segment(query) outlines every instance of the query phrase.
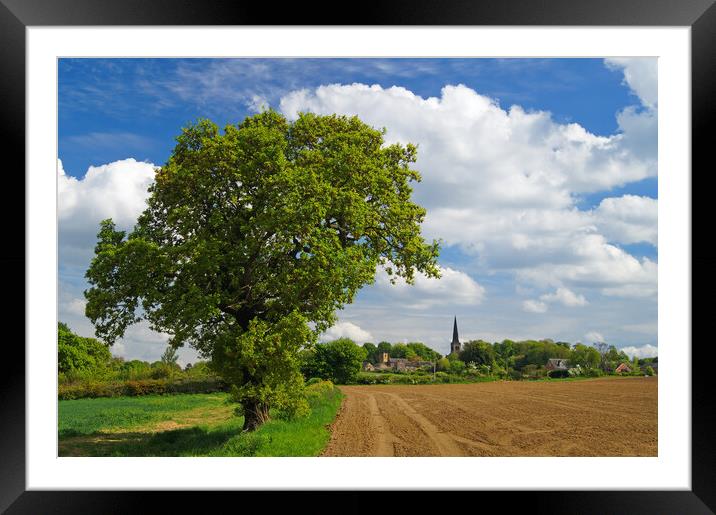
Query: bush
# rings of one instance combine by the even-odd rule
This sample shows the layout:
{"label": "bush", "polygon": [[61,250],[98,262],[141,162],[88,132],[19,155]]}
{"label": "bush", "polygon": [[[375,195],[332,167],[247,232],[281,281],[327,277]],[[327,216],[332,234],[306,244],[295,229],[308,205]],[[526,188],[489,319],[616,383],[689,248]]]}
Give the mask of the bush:
{"label": "bush", "polygon": [[226,383],[217,379],[169,381],[165,379],[145,379],[114,382],[87,381],[80,383],[72,383],[58,384],[58,400],[67,400],[87,398],[131,396],[137,396],[153,394],[194,393],[212,393],[228,390]]}
{"label": "bush", "polygon": [[164,379],[172,377],[174,373],[182,370],[175,364],[166,363],[161,361],[158,361],[151,364],[150,378],[155,379]]}
{"label": "bush", "polygon": [[548,377],[553,378],[565,378],[570,376],[570,374],[568,370],[552,370],[548,372]]}
{"label": "bush", "polygon": [[655,373],[653,368],[650,366],[646,366],[644,369],[644,373],[648,376],[654,376]]}
{"label": "bush", "polygon": [[360,372],[357,376],[355,380],[355,384],[387,384],[391,383],[391,379],[395,374],[386,373],[374,374],[370,373]]}
{"label": "bush", "polygon": [[449,374],[443,371],[437,371],[435,375],[436,382],[448,382]]}
{"label": "bush", "polygon": [[366,351],[347,338],[341,338],[336,340],[317,345],[313,350],[305,353],[302,358],[304,362],[301,368],[304,375],[319,377],[340,384],[348,384],[355,381],[361,369],[362,362],[366,357]]}
{"label": "bush", "polygon": [[518,380],[522,379],[523,375],[520,371],[514,369],[510,369],[509,374],[509,378],[513,380]]}
{"label": "bush", "polygon": [[450,366],[450,362],[451,363],[449,359],[445,357],[443,357],[437,361],[437,365],[436,366],[437,370],[441,371],[445,371],[449,370]]}
{"label": "bush", "polygon": [[586,369],[583,374],[587,377],[601,377],[605,375],[603,371],[601,369],[597,368],[589,368],[591,369]]}
{"label": "bush", "polygon": [[85,372],[89,372],[103,370],[108,368],[112,359],[108,346],[93,338],[88,338],[82,337],[72,332],[66,324],[59,322],[58,327],[58,373]]}
{"label": "bush", "polygon": [[449,369],[450,373],[455,374],[462,374],[465,370],[466,366],[465,363],[459,360],[454,360],[450,362],[450,367]]}

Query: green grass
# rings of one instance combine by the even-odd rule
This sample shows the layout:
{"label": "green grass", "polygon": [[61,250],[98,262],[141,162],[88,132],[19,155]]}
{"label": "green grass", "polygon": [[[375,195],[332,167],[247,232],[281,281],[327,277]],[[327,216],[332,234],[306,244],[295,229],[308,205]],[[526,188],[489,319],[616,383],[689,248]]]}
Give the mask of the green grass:
{"label": "green grass", "polygon": [[150,395],[141,397],[129,397],[64,400],[59,401],[59,436],[70,436],[87,435],[102,431],[108,432],[123,429],[140,429],[154,422],[170,421],[185,417],[195,411],[210,412],[226,406],[228,395],[224,393],[209,394]]}
{"label": "green grass", "polygon": [[311,401],[311,414],[305,418],[289,421],[272,419],[253,433],[242,433],[243,418],[232,415],[233,405],[227,404],[228,394],[201,394],[92,399],[60,401],[59,432],[60,456],[318,456],[331,436],[327,426],[334,420],[343,396],[336,387],[329,392]]}

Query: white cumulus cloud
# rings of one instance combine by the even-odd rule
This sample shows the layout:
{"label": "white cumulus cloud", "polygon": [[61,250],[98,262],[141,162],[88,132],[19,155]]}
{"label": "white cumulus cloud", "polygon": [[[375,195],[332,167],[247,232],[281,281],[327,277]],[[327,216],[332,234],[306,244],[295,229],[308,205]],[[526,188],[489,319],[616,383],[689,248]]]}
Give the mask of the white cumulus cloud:
{"label": "white cumulus cloud", "polygon": [[646,242],[656,246],[658,242],[658,200],[649,197],[632,195],[625,195],[621,197],[603,199],[593,213],[596,226],[611,241],[627,244],[631,243]]}
{"label": "white cumulus cloud", "polygon": [[522,305],[524,311],[528,312],[537,313],[544,313],[548,310],[548,306],[546,303],[535,300],[530,299],[524,301]]}
{"label": "white cumulus cloud", "polygon": [[545,294],[540,297],[541,301],[559,303],[567,307],[584,306],[588,303],[586,299],[583,295],[579,295],[566,288],[559,288],[553,293]]}
{"label": "white cumulus cloud", "polygon": [[[577,209],[575,199],[581,194],[605,190],[656,175],[656,155],[633,142],[628,127],[610,136],[594,135],[576,123],[558,124],[547,111],[526,111],[517,105],[504,109],[494,100],[463,85],[448,85],[443,88],[440,97],[423,98],[404,88],[359,84],[342,85],[332,84],[293,92],[281,98],[281,111],[292,118],[302,111],[356,115],[375,127],[388,127],[387,142],[412,142],[418,144],[418,161],[415,166],[424,178],[414,189],[415,199],[428,209],[423,230],[428,238],[440,238],[448,245],[457,245],[476,256],[476,262],[490,270],[513,270],[517,279],[551,287],[599,287],[603,294],[625,296],[649,296],[656,292],[656,263],[637,259],[614,245],[600,230],[608,227],[610,236],[626,239],[625,229],[617,224],[607,202],[600,216]],[[634,225],[630,219],[623,218],[624,224]]]}
{"label": "white cumulus cloud", "polygon": [[153,182],[156,166],[150,163],[142,162],[130,158],[98,166],[90,166],[83,178],[79,179],[66,174],[60,160],[58,160],[58,214],[60,262],[65,265],[88,266],[95,243],[100,221],[111,217],[120,229],[130,230],[145,207],[148,186]]}
{"label": "white cumulus cloud", "polygon": [[641,346],[629,346],[618,349],[626,354],[631,358],[635,357],[639,358],[658,357],[658,347],[650,344],[648,344]]}
{"label": "white cumulus cloud", "polygon": [[589,332],[584,335],[585,341],[589,344],[593,343],[604,342],[605,340],[604,336],[600,333],[596,331],[592,331],[590,332]]}
{"label": "white cumulus cloud", "polygon": [[619,58],[609,58],[605,59],[605,63],[609,68],[622,71],[624,75],[624,81],[639,99],[643,105],[652,108],[656,107],[658,102],[658,63],[657,58],[646,58],[623,57]]}
{"label": "white cumulus cloud", "polygon": [[425,309],[435,305],[448,302],[457,305],[478,305],[483,301],[486,289],[464,272],[447,267],[440,267],[441,278],[430,278],[419,272],[415,274],[414,284],[408,284],[401,278],[394,276],[396,284],[391,284],[390,278],[383,268],[379,268],[376,275],[376,286],[381,293],[399,301],[402,306],[419,309]]}
{"label": "white cumulus cloud", "polygon": [[359,344],[369,341],[373,339],[371,333],[362,329],[357,325],[346,321],[344,322],[338,322],[321,335],[321,341],[329,341],[341,338],[348,338]]}

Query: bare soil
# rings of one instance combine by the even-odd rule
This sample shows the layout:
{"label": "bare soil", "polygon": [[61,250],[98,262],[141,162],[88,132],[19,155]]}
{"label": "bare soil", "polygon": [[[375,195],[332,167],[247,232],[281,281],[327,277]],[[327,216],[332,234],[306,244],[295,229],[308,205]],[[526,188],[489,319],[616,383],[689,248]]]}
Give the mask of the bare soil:
{"label": "bare soil", "polygon": [[340,386],[346,397],[332,429],[332,437],[322,456],[657,456],[657,378],[627,377],[573,381],[533,382],[503,381],[477,384]]}

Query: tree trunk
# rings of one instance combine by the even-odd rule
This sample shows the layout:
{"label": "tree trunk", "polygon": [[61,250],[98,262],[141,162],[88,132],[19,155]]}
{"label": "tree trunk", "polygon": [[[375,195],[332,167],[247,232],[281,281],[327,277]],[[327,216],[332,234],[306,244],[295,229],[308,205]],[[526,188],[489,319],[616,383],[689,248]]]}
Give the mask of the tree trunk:
{"label": "tree trunk", "polygon": [[249,400],[242,403],[242,406],[244,414],[244,420],[243,431],[253,431],[259,428],[264,423],[269,420],[269,407],[267,404]]}

